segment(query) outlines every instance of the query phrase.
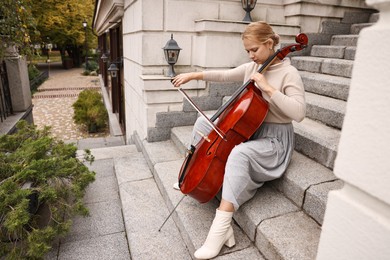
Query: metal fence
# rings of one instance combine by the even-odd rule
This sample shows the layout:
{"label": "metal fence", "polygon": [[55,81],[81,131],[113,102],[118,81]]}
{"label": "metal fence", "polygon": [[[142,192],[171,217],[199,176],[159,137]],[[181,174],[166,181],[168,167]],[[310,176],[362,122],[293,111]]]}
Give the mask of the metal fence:
{"label": "metal fence", "polygon": [[13,113],[12,103],[11,98],[8,80],[7,71],[5,61],[0,61],[0,118],[2,123],[7,117]]}
{"label": "metal fence", "polygon": [[36,77],[30,81],[30,88],[32,92],[35,92],[40,85],[49,77],[49,72],[47,71],[43,71]]}

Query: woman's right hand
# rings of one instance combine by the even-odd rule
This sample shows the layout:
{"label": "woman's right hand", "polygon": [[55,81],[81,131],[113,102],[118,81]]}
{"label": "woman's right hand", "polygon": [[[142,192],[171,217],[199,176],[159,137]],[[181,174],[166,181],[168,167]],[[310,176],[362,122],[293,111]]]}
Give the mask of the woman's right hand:
{"label": "woman's right hand", "polygon": [[180,74],[171,79],[172,84],[176,87],[180,87],[181,85],[186,83],[192,80],[203,80],[203,72],[188,72],[190,73],[186,73]]}
{"label": "woman's right hand", "polygon": [[177,75],[171,80],[172,84],[176,87],[180,87],[181,85],[186,83],[193,79],[192,72],[190,73],[185,73]]}

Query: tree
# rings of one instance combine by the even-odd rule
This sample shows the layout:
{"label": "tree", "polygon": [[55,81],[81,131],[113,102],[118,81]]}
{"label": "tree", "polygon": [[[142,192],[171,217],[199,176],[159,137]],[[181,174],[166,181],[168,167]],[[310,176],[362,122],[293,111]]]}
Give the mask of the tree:
{"label": "tree", "polygon": [[[68,57],[71,58],[76,65],[80,65],[81,57],[80,52],[85,41],[85,32],[82,23],[85,19],[87,21],[90,27],[92,22],[95,0],[68,0],[64,1],[54,0],[44,0],[40,1],[33,1],[32,6],[32,14],[37,24],[37,29],[40,33],[33,41],[41,43],[47,43],[48,39],[60,49],[62,58]],[[96,46],[96,37],[93,37],[93,32],[91,28],[87,32],[88,46]]]}
{"label": "tree", "polygon": [[19,52],[19,54],[26,54],[30,53],[31,47],[30,49],[31,40],[30,35],[31,33],[36,34],[35,21],[31,14],[31,8],[32,0],[2,0],[0,7],[0,60],[4,57],[7,47],[15,46]]}
{"label": "tree", "polygon": [[[0,59],[4,56],[7,46],[16,46],[20,54],[27,54],[31,53],[31,44],[40,44],[51,43],[57,46],[61,52],[63,59],[67,56],[71,58],[76,65],[80,65],[81,57],[81,53],[85,40],[85,32],[82,23],[85,19],[91,27],[95,0],[43,0],[39,1],[29,0],[2,0],[0,6]],[[88,46],[96,46],[97,42],[96,37],[94,37],[92,29],[87,29]],[[86,54],[86,49],[83,53]]]}

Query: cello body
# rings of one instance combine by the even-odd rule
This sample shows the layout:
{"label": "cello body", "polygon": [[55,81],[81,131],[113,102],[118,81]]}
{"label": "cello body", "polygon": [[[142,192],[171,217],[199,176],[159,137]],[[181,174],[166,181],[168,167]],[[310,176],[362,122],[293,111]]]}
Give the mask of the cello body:
{"label": "cello body", "polygon": [[268,104],[262,96],[260,91],[252,82],[245,92],[240,96],[236,102],[226,109],[219,119],[218,128],[225,133],[225,140],[220,137],[214,130],[208,136],[209,141],[203,139],[197,144],[195,148],[197,152],[191,156],[189,161],[186,160],[182,166],[181,173],[185,172],[185,181],[179,182],[180,188],[183,194],[187,194],[202,203],[208,202],[217,194],[222,185],[226,161],[232,149],[237,145],[249,139],[260,126],[266,117],[268,110]]}
{"label": "cello body", "polygon": [[[209,201],[218,193],[222,186],[224,175],[226,162],[230,153],[235,146],[248,140],[262,124],[268,112],[268,103],[262,96],[261,91],[255,86],[253,81],[248,81],[235,92],[230,100],[217,111],[210,121],[214,122],[218,117],[217,128],[225,135],[222,136],[213,130],[195,146],[192,146],[180,170],[178,178],[181,192],[194,198],[201,203],[205,203]],[[262,74],[276,58],[283,60],[288,53],[301,50],[307,46],[308,38],[306,34],[298,34],[295,39],[298,44],[289,45],[279,50],[266,61],[257,72]]]}

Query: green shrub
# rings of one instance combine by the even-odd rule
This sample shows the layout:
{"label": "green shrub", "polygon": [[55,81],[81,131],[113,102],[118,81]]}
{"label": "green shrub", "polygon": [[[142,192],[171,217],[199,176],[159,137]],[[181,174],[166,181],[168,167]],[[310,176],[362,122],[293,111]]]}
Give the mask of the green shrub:
{"label": "green shrub", "polygon": [[[87,67],[85,63],[82,65],[84,69],[84,71],[92,72],[93,71],[98,71],[99,69],[99,64],[94,60],[88,60],[88,65]],[[89,73],[88,74],[89,76]]]}
{"label": "green shrub", "polygon": [[[71,218],[77,215],[88,215],[88,209],[84,206],[83,198],[87,186],[94,181],[95,173],[89,170],[85,164],[76,157],[77,147],[72,144],[67,144],[51,136],[48,127],[40,130],[24,121],[20,121],[17,125],[17,133],[10,135],[0,135],[0,259],[43,259],[44,255],[51,249],[53,241],[67,233],[71,224]],[[93,157],[88,150],[83,159],[92,163]]]}
{"label": "green shrub", "polygon": [[34,64],[29,64],[28,67],[28,74],[29,80],[32,80],[36,78],[36,77],[40,75],[40,72]]}
{"label": "green shrub", "polygon": [[90,133],[97,132],[101,131],[105,129],[108,123],[108,114],[106,109],[102,100],[102,96],[97,90],[86,89],[81,92],[77,100],[73,105],[74,110],[74,114],[73,118],[76,124],[80,125],[85,126]]}

